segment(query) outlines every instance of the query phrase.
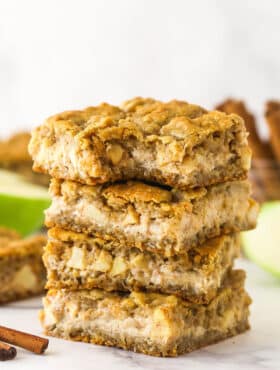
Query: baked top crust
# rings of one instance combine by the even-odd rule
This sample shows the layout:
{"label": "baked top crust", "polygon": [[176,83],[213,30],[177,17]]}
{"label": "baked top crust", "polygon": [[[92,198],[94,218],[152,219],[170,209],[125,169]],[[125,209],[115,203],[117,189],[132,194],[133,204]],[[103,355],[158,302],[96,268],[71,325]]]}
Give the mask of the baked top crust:
{"label": "baked top crust", "polygon": [[[247,136],[243,120],[235,114],[228,115],[217,111],[208,112],[199,106],[176,100],[166,103],[152,99],[136,98],[124,103],[119,107],[114,106],[104,103],[96,107],[90,107],[80,111],[68,111],[53,116],[46,120],[43,125],[34,130],[29,148],[34,161],[34,170],[41,172],[48,172],[53,176],[92,184],[101,183],[118,179],[138,178],[151,179],[174,186],[176,181],[181,186],[198,186],[197,173],[185,178],[177,179],[181,170],[180,165],[187,172],[186,168],[192,169],[197,165],[192,160],[193,152],[197,153],[197,161],[201,162],[198,147],[202,146],[201,151],[220,154],[222,144],[226,149],[224,155],[231,164],[237,160],[236,168],[231,169],[232,173],[216,174],[217,179],[203,179],[206,184],[221,181],[228,178],[233,179],[245,177],[250,164],[250,151],[247,144]],[[213,160],[212,169],[221,165]],[[209,169],[206,177],[210,176]]]}
{"label": "baked top crust", "polygon": [[157,139],[149,135],[155,135],[159,137],[171,135],[173,140],[178,141],[183,141],[186,146],[191,147],[195,146],[211,133],[227,130],[235,124],[243,125],[242,119],[238,116],[234,114],[228,115],[219,111],[208,112],[199,106],[180,101],[175,100],[165,103],[151,99],[135,98],[124,103],[119,107],[114,106],[104,103],[96,107],[90,107],[80,111],[67,111],[53,116],[46,120],[45,125],[61,133],[69,132],[70,136],[77,136],[81,139],[93,136],[97,137],[102,141],[117,139],[125,140],[131,136],[136,138],[141,141],[148,141]]}
{"label": "baked top crust", "polygon": [[[203,197],[207,194],[207,188],[203,187],[186,191],[181,191],[178,189],[170,189],[137,181],[130,181],[123,183],[108,184],[93,186],[82,185],[78,183],[70,181],[65,181],[52,178],[50,191],[53,196],[65,196],[70,202],[71,199],[78,199],[81,195],[102,197],[106,203],[113,207],[113,208],[122,207],[128,204],[138,203],[150,203],[153,205],[159,205],[163,203],[171,206],[180,207],[191,210],[192,202]],[[241,185],[249,194],[250,190],[250,184],[246,181],[236,182],[237,185]],[[224,184],[219,184],[221,188],[225,186]]]}
{"label": "baked top crust", "polygon": [[[130,182],[119,184],[110,185],[105,189],[103,194],[110,203],[118,203],[118,201],[124,203],[132,203],[136,201],[157,203],[158,204],[164,202],[171,202],[173,197],[172,196],[172,192],[164,189],[160,187],[150,186],[144,183],[130,181]],[[197,192],[193,194],[199,194],[199,191]]]}
{"label": "baked top crust", "polygon": [[163,206],[163,211],[169,212],[169,218],[174,213],[178,215],[185,212],[192,213],[194,203],[203,198],[213,191],[217,193],[224,192],[226,197],[230,195],[229,188],[236,194],[242,191],[247,195],[247,201],[251,193],[251,184],[247,181],[238,181],[225,183],[211,186],[192,189],[185,191],[177,189],[169,189],[154,185],[135,181],[129,181],[125,183],[120,183],[91,186],[83,185],[70,181],[65,181],[56,179],[52,179],[50,189],[52,196],[63,196],[66,201],[73,202],[77,201],[83,197],[102,198],[104,206],[108,206],[117,211],[119,207],[122,211],[124,206],[136,204],[150,204],[152,207]]}

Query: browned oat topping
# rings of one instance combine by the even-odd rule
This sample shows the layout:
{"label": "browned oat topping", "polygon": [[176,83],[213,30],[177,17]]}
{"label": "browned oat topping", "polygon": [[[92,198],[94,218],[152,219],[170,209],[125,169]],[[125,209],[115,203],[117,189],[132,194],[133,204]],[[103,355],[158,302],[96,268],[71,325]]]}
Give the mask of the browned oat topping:
{"label": "browned oat topping", "polygon": [[46,172],[55,177],[78,181],[92,185],[105,182],[135,178],[150,180],[169,185],[183,188],[207,185],[228,180],[245,178],[250,165],[250,151],[247,144],[247,136],[243,121],[239,116],[233,114],[229,115],[217,111],[209,112],[198,106],[176,100],[166,103],[151,99],[135,98],[118,107],[103,104],[80,111],[69,111],[51,117],[41,126],[34,130],[29,148],[34,161],[34,169],[40,172]]}

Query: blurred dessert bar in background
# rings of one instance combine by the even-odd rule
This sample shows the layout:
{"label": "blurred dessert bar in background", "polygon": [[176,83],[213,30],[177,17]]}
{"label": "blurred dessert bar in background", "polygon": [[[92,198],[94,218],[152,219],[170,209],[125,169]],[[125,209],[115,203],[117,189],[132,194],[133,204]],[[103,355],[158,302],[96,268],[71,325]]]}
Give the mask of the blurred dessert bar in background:
{"label": "blurred dessert bar in background", "polygon": [[16,172],[26,177],[30,182],[45,186],[48,186],[49,182],[49,178],[47,175],[35,173],[32,169],[32,160],[28,152],[28,145],[31,137],[30,133],[26,132],[22,132],[16,134],[12,136],[6,140],[0,140],[0,168],[6,169],[11,171]]}
{"label": "blurred dessert bar in background", "polygon": [[46,237],[42,235],[32,236],[23,240],[16,231],[0,227],[0,303],[4,303],[20,299],[29,297],[43,293],[46,280],[46,275],[44,266],[42,260],[43,248],[46,243]]}

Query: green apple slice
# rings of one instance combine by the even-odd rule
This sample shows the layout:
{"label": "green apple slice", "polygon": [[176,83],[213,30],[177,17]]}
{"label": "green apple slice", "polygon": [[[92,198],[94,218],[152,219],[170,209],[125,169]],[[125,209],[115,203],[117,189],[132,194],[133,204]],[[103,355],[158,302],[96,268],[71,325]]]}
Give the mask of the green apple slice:
{"label": "green apple slice", "polygon": [[263,268],[271,273],[275,276],[280,278],[280,201],[266,202],[261,208],[257,229],[243,233],[242,232],[243,245],[244,251],[247,257]]}
{"label": "green apple slice", "polygon": [[24,236],[29,234],[40,228],[43,224],[44,218],[44,210],[50,206],[50,199],[47,188],[29,183],[25,178],[20,175],[4,170],[0,170],[0,226],[3,226],[15,229]]}

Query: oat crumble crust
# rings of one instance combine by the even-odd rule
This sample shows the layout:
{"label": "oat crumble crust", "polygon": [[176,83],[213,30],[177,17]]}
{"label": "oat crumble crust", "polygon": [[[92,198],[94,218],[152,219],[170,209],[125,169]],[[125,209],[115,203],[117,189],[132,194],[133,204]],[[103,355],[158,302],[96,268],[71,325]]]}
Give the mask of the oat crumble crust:
{"label": "oat crumble crust", "polygon": [[91,185],[120,180],[137,179],[146,180],[183,188],[202,186],[229,180],[246,178],[251,156],[247,141],[247,135],[243,121],[239,116],[215,111],[209,112],[198,106],[175,100],[165,103],[153,99],[135,98],[117,107],[104,103],[96,107],[90,107],[80,111],[68,111],[51,117],[42,125],[33,131],[29,149],[34,162],[34,170],[49,174],[54,177],[72,180]]}

